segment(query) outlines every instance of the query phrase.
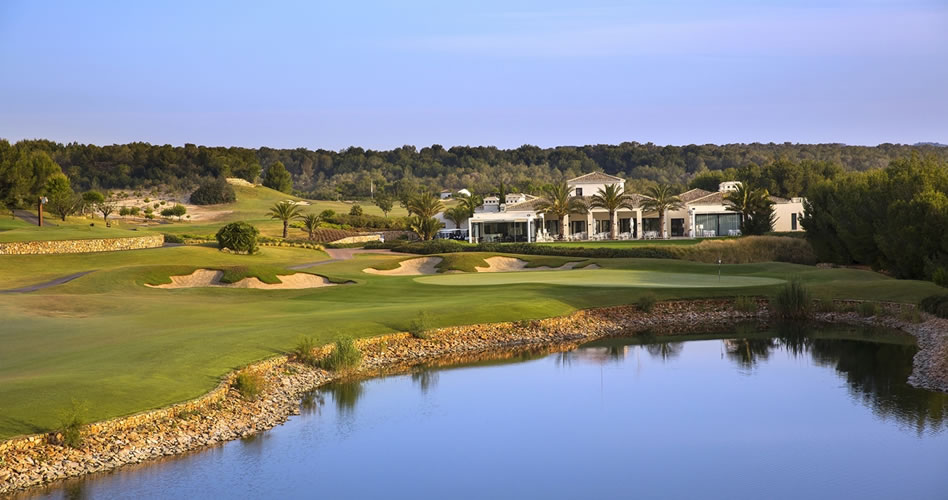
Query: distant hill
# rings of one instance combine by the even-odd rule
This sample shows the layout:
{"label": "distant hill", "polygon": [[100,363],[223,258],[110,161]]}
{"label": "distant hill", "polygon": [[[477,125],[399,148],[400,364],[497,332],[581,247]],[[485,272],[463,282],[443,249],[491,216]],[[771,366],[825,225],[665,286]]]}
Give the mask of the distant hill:
{"label": "distant hill", "polygon": [[946,144],[935,142],[919,142],[912,145],[915,146],[923,146],[942,147],[948,147],[948,144]]}

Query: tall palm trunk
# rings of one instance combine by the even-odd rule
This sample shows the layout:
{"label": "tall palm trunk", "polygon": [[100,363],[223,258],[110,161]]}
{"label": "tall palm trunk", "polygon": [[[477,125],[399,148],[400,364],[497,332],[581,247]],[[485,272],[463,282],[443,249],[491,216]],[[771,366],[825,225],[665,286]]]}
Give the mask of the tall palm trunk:
{"label": "tall palm trunk", "polygon": [[610,218],[610,240],[617,240],[617,226],[615,218],[616,212],[611,210],[609,214]]}
{"label": "tall palm trunk", "polygon": [[566,238],[568,227],[568,216],[564,215],[561,219],[561,234],[559,235],[559,239],[562,240]]}
{"label": "tall palm trunk", "polygon": [[284,220],[283,223],[283,238],[286,239],[288,235],[288,220]]}
{"label": "tall palm trunk", "polygon": [[663,239],[665,238],[664,227],[664,210],[659,210],[658,214],[659,218],[659,238]]}

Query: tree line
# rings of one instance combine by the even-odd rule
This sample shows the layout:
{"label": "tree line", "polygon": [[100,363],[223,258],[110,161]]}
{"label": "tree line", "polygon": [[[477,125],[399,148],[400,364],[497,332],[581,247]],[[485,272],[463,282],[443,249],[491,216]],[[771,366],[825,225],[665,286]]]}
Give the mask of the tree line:
{"label": "tree line", "polygon": [[933,156],[916,155],[904,159],[894,160],[887,168],[866,172],[846,174],[832,181],[821,181],[809,189],[805,206],[805,216],[802,222],[807,237],[822,261],[842,264],[860,264],[887,271],[899,278],[926,279],[948,287],[948,174],[948,162]]}
{"label": "tree line", "polygon": [[788,197],[804,194],[811,184],[843,173],[868,171],[884,167],[892,161],[909,158],[914,151],[948,161],[948,148],[929,145],[884,144],[872,147],[835,144],[744,144],[668,146],[627,142],[616,145],[563,146],[548,148],[526,145],[509,150],[489,146],[423,147],[405,146],[386,151],[351,147],[340,151],[292,149],[156,145],[137,143],[103,146],[73,143],[64,144],[46,140],[24,140],[13,144],[0,140],[0,166],[28,162],[38,156],[49,159],[68,177],[75,190],[95,190],[160,187],[188,192],[208,178],[239,177],[250,181],[261,180],[284,191],[319,199],[368,199],[381,190],[396,194],[406,191],[470,188],[486,193],[501,181],[516,191],[539,192],[542,186],[593,171],[601,171],[628,179],[631,189],[641,192],[657,184],[714,188],[720,180],[737,178],[750,179],[774,195]]}

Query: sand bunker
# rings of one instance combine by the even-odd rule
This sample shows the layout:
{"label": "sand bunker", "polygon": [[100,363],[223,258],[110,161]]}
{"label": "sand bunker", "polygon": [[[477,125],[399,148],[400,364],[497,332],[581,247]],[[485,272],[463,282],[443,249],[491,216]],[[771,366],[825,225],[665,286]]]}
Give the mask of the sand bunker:
{"label": "sand bunker", "polygon": [[400,262],[398,268],[387,270],[380,270],[372,268],[367,268],[362,271],[369,274],[404,276],[413,275],[428,275],[437,273],[437,265],[442,261],[442,257],[421,257]]}
{"label": "sand bunker", "polygon": [[[566,270],[572,269],[581,264],[583,261],[569,262],[558,267],[541,266],[535,267],[526,267],[528,263],[520,259],[500,256],[490,257],[485,259],[489,267],[475,267],[477,272],[504,272],[527,271]],[[594,264],[590,264],[583,269],[597,269],[600,267]]]}
{"label": "sand bunker", "polygon": [[189,275],[177,276],[171,276],[172,283],[168,284],[155,285],[145,284],[153,288],[166,288],[170,289],[185,288],[210,287],[243,288],[268,289],[301,289],[323,287],[336,285],[325,278],[320,276],[304,273],[296,273],[291,275],[277,276],[282,283],[274,284],[265,283],[255,277],[245,278],[234,283],[221,283],[220,280],[224,273],[222,271],[206,269],[199,269]]}

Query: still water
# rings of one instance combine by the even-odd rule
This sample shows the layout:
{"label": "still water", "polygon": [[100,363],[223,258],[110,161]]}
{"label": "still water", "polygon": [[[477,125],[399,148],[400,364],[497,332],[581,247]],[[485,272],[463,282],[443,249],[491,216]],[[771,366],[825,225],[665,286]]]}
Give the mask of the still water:
{"label": "still water", "polygon": [[742,499],[778,498],[948,499],[948,395],[910,388],[906,383],[916,347],[909,337],[878,331],[812,330],[805,336],[774,337],[751,333],[749,337],[645,343],[630,339],[601,340],[564,353],[528,353],[511,360],[478,363],[337,385],[319,390],[303,403],[303,414],[264,434],[191,455],[54,486],[38,494],[45,498],[712,498]]}

